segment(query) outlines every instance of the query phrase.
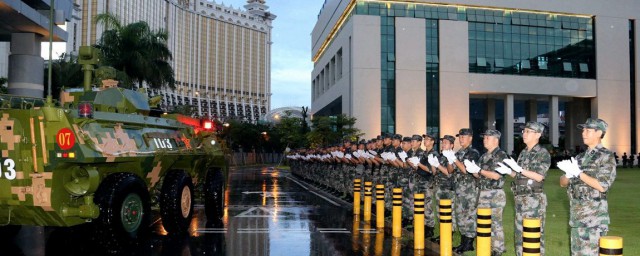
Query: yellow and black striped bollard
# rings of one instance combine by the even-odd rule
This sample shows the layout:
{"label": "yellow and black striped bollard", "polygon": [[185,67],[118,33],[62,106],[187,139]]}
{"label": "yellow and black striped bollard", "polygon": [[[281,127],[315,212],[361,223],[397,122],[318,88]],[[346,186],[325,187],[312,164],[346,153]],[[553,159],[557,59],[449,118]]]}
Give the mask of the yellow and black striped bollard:
{"label": "yellow and black striped bollard", "polygon": [[540,219],[535,219],[525,218],[523,221],[523,256],[539,256],[541,253],[541,247],[540,249],[541,243],[540,239],[541,237],[541,223]]}
{"label": "yellow and black striped bollard", "polygon": [[379,229],[383,229],[385,225],[384,216],[385,218],[384,209],[385,205],[384,204],[384,185],[382,184],[377,184],[376,187],[376,228]]}
{"label": "yellow and black striped bollard", "polygon": [[605,236],[600,238],[599,245],[599,255],[602,256],[622,256],[623,254],[623,239],[622,237],[612,236]]}
{"label": "yellow and black striped bollard", "polygon": [[491,208],[478,208],[477,211],[477,256],[490,256],[491,254]]}
{"label": "yellow and black striped bollard", "polygon": [[360,196],[361,184],[361,180],[359,179],[355,179],[354,182],[354,187],[353,200],[354,198],[353,205],[353,214],[355,215],[359,215],[360,213]]}
{"label": "yellow and black striped bollard", "polygon": [[396,238],[400,238],[402,234],[402,188],[393,188],[392,215],[392,236]]}
{"label": "yellow and black striped bollard", "polygon": [[424,194],[420,193],[418,194],[414,194],[414,250],[420,250],[424,249],[424,206]]}
{"label": "yellow and black striped bollard", "polygon": [[365,189],[364,194],[365,192],[364,203],[364,221],[368,223],[371,219],[371,213],[372,193],[372,182],[367,181],[366,183],[365,181]]}
{"label": "yellow and black striped bollard", "polygon": [[384,230],[378,230],[377,234],[376,232],[376,237],[375,244],[374,253],[376,256],[380,256],[384,255],[384,242],[385,234]]}
{"label": "yellow and black striped bollard", "polygon": [[441,199],[439,203],[439,209],[440,243],[440,256],[452,256],[452,203],[451,199]]}

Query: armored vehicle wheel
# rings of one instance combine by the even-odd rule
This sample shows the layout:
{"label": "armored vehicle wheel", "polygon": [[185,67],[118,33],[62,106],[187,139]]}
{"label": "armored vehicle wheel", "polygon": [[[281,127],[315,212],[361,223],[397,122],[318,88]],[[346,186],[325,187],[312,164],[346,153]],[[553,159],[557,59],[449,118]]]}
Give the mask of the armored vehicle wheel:
{"label": "armored vehicle wheel", "polygon": [[187,232],[193,215],[193,185],[191,177],[183,171],[176,170],[170,172],[165,176],[161,192],[160,205],[163,227],[171,234],[181,234]]}
{"label": "armored vehicle wheel", "polygon": [[116,173],[109,176],[102,181],[96,193],[94,201],[100,208],[100,214],[98,218],[95,222],[98,242],[106,248],[120,248],[135,245],[148,235],[148,229],[150,221],[150,197],[145,184],[141,179],[131,173]]}
{"label": "armored vehicle wheel", "polygon": [[212,168],[207,171],[205,182],[204,194],[205,204],[205,211],[208,221],[218,220],[223,217],[224,203],[224,177],[221,170],[218,168]]}

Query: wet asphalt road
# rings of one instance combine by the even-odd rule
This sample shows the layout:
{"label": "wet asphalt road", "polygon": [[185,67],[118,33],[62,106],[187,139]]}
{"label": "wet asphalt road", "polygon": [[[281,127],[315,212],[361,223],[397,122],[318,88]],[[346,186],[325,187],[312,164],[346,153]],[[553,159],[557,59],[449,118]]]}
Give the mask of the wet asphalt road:
{"label": "wet asphalt road", "polygon": [[313,255],[438,255],[431,251],[413,251],[413,242],[410,238],[392,239],[390,225],[383,232],[375,228],[375,215],[370,223],[364,223],[362,215],[354,217],[351,205],[318,188],[292,175],[289,171],[263,167],[231,169],[225,193],[226,208],[224,218],[217,222],[207,222],[202,205],[197,205],[189,234],[178,237],[167,235],[157,217],[153,225],[149,240],[135,248],[114,248],[108,251],[97,250],[95,239],[91,237],[89,227],[60,228],[24,227],[13,241],[3,241],[0,255],[103,255],[107,254],[136,255],[284,255],[288,256]]}

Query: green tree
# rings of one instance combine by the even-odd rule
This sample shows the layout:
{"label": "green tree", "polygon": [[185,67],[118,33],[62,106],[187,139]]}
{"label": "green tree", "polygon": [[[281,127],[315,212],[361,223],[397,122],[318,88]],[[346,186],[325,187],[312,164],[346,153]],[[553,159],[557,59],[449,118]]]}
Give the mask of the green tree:
{"label": "green tree", "polygon": [[166,86],[173,88],[175,81],[173,69],[168,62],[172,59],[172,55],[167,46],[168,33],[163,30],[152,31],[146,22],[140,21],[123,26],[117,17],[111,14],[106,13],[95,16],[96,22],[104,25],[106,29],[96,45],[102,52],[102,56],[101,61],[103,65],[111,66],[125,73],[118,74],[118,79],[126,84],[128,80],[137,83],[138,87],[142,87],[144,81],[152,88],[159,88]]}
{"label": "green tree", "polygon": [[312,118],[312,130],[307,135],[311,147],[325,146],[330,144],[339,142],[343,139],[349,139],[354,140],[363,135],[360,130],[354,127],[356,121],[356,117],[349,117],[341,113],[340,115],[327,117],[328,116],[320,116]]}
{"label": "green tree", "polygon": [[8,87],[4,85],[8,82],[8,79],[4,77],[0,77],[0,94],[8,94]]}
{"label": "green tree", "polygon": [[275,125],[274,129],[277,135],[279,135],[281,140],[280,141],[282,144],[287,145],[291,148],[305,147],[308,144],[306,140],[306,133],[302,131],[306,125],[302,118],[292,116],[291,112],[286,111],[284,116],[281,117],[279,123]]}
{"label": "green tree", "polygon": [[[63,87],[67,88],[71,88],[82,87],[83,81],[83,73],[81,69],[82,68],[78,61],[78,57],[71,54],[62,53],[57,60],[52,60],[52,96],[55,98],[60,95],[60,92]],[[48,65],[45,69],[44,84],[46,85],[48,82]]]}

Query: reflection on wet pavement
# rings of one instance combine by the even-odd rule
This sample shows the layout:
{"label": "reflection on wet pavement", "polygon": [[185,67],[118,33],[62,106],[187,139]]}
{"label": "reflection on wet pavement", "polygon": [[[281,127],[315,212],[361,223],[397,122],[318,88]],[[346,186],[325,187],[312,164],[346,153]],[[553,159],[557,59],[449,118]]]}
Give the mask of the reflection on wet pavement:
{"label": "reflection on wet pavement", "polygon": [[375,218],[370,222],[364,222],[361,216],[352,215],[352,208],[347,203],[313,187],[293,176],[287,171],[282,171],[271,168],[242,168],[231,171],[225,193],[226,210],[222,221],[211,223],[206,220],[203,205],[196,205],[195,212],[189,234],[177,237],[166,234],[159,219],[152,225],[148,241],[134,248],[112,248],[108,251],[97,251],[96,241],[91,238],[92,231],[90,226],[86,225],[70,228],[62,228],[24,227],[14,241],[2,246],[2,255],[68,255],[99,255],[110,254],[133,255],[387,255],[438,255],[432,252],[413,251],[413,241],[408,238],[392,239],[389,226],[385,230],[376,228]]}

